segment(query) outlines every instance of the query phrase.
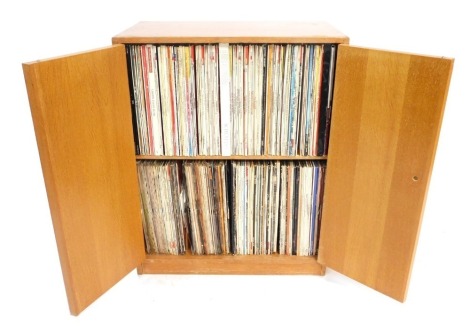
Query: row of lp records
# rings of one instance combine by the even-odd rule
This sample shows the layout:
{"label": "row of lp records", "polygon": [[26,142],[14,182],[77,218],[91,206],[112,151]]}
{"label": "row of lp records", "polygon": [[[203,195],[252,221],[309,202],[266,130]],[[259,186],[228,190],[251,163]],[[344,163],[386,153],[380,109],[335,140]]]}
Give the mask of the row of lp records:
{"label": "row of lp records", "polygon": [[147,253],[168,254],[181,254],[190,253],[199,255],[206,254],[281,254],[307,256],[316,254],[321,215],[326,161],[158,161],[140,160],[137,164],[140,188],[144,232]]}
{"label": "row of lp records", "polygon": [[332,102],[336,45],[331,44],[220,44],[183,45],[128,45],[127,50],[133,118],[135,147],[138,155],[192,156],[203,155],[217,156],[244,155],[323,156],[327,154],[329,128]]}

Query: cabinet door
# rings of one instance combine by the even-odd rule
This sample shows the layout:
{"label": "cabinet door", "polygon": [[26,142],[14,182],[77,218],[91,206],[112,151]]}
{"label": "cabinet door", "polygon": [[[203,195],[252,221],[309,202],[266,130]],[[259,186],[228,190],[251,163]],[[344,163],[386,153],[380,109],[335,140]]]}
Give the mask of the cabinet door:
{"label": "cabinet door", "polygon": [[437,144],[453,63],[452,59],[438,58],[381,51],[341,45],[338,52],[330,141],[319,252],[319,262],[400,301],[405,299],[423,211]]}
{"label": "cabinet door", "polygon": [[65,57],[23,64],[24,72],[40,157],[71,314],[78,314],[140,263],[144,257],[144,250],[132,128],[127,70],[124,45],[112,47]]}

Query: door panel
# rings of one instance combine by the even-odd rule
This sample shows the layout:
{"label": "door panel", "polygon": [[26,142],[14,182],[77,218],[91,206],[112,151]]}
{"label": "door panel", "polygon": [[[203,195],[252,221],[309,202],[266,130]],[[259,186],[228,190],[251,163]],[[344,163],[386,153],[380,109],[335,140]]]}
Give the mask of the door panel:
{"label": "door panel", "polygon": [[319,262],[400,301],[405,298],[436,149],[453,64],[454,60],[390,52],[340,45],[338,53],[326,182],[319,252]]}
{"label": "door panel", "polygon": [[132,128],[125,50],[123,44],[111,47],[74,55],[30,63],[23,65],[34,125],[63,274],[71,313],[76,315],[137,266],[144,259],[144,250]]}

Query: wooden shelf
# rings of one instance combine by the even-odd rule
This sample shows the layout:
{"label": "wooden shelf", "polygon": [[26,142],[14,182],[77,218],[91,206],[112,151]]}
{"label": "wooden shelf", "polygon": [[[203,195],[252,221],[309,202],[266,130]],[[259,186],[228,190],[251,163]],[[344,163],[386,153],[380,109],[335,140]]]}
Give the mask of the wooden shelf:
{"label": "wooden shelf", "polygon": [[274,161],[281,160],[285,161],[296,160],[303,160],[307,161],[314,160],[327,160],[327,156],[280,156],[268,155],[270,156],[262,155],[251,155],[243,156],[239,155],[225,156],[168,156],[143,155],[137,155],[135,160],[240,160],[244,161],[248,160],[255,161],[253,160],[266,161]]}
{"label": "wooden shelf", "polygon": [[317,258],[313,256],[296,256],[272,254],[273,255],[169,255],[151,255],[147,254],[145,259],[138,269],[139,274],[264,274],[305,274],[324,275],[325,271],[325,267],[317,262]]}

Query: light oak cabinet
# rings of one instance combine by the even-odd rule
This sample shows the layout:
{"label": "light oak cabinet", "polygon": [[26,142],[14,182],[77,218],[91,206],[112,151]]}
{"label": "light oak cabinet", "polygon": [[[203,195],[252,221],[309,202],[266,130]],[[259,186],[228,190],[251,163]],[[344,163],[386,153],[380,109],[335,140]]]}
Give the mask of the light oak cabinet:
{"label": "light oak cabinet", "polygon": [[[389,52],[348,46],[348,37],[326,24],[306,23],[240,23],[142,22],[115,36],[111,47],[22,65],[24,71],[37,141],[71,314],[79,313],[128,273],[137,267],[140,274],[163,273],[272,274],[324,274],[325,267],[329,267],[400,301],[405,299],[409,279],[453,65],[452,59]],[[267,255],[215,255],[193,256],[149,255],[145,253],[139,197],[134,146],[125,44],[167,44],[190,43],[338,43],[335,83],[322,222],[318,257]]]}

